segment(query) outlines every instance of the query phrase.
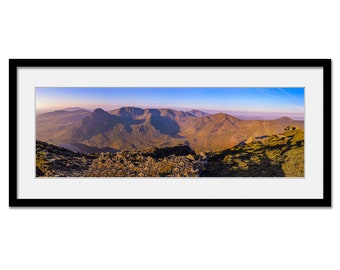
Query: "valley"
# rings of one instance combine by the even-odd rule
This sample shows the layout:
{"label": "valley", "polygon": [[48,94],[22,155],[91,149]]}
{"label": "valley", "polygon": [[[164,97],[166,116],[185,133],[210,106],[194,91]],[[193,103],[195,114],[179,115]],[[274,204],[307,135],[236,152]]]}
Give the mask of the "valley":
{"label": "valley", "polygon": [[78,107],[36,115],[36,173],[37,177],[304,177],[304,121],[283,117],[272,120],[253,120],[241,119],[225,113],[209,114],[199,110],[181,111],[170,109],[145,109],[133,107],[124,107],[114,110],[108,111],[98,108],[93,111],[86,110]]}
{"label": "valley", "polygon": [[111,152],[129,150],[135,150],[139,151],[149,147],[169,147],[181,144],[187,145],[197,152],[220,151],[232,147],[249,138],[282,133],[287,126],[294,126],[303,130],[304,121],[299,121],[284,117],[273,120],[243,120],[230,115],[221,113],[209,114],[199,111],[178,111],[170,109],[144,109],[132,107],[125,107],[110,111],[105,111],[99,108],[93,111],[81,110],[70,111],[62,110],[38,115],[36,119],[36,139],[42,141],[85,153],[100,152],[102,148]]}

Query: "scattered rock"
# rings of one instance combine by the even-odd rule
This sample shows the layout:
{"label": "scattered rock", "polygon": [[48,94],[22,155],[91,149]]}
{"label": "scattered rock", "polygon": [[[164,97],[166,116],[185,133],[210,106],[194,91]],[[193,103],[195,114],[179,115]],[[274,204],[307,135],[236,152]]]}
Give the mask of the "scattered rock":
{"label": "scattered rock", "polygon": [[[182,177],[186,176],[193,177],[198,177],[200,174],[202,163],[195,160],[195,152],[189,147],[185,145],[180,145],[172,147],[160,148],[150,148],[143,151],[124,151],[116,153],[101,153],[88,155],[74,152],[52,145],[43,142],[37,141],[37,157],[43,157],[47,160],[46,163],[42,162],[43,166],[37,167],[36,176],[60,177],[64,176],[71,177]],[[44,153],[39,155],[40,151]]]}
{"label": "scattered rock", "polygon": [[287,127],[284,133],[275,135],[250,138],[243,144],[218,152],[201,152],[197,155],[188,145],[179,145],[172,147],[159,148],[155,147],[146,149],[142,151],[125,151],[114,153],[104,153],[84,154],[75,152],[40,141],[36,141],[36,177],[43,177],[211,177],[280,177],[284,176],[295,177],[304,176],[304,131],[293,127]]}

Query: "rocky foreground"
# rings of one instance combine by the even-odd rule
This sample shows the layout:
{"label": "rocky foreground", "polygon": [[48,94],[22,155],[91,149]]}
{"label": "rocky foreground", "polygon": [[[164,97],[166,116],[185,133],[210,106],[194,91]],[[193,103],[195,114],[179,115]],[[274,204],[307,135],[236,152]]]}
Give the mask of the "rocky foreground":
{"label": "rocky foreground", "polygon": [[36,177],[43,177],[284,177],[304,177],[304,134],[303,130],[292,128],[287,128],[284,133],[275,135],[250,138],[238,145],[220,152],[196,153],[187,145],[180,145],[172,147],[159,148],[155,147],[146,149],[142,151],[124,151],[116,153],[107,153],[85,154],[75,152],[40,141],[36,141]]}
{"label": "rocky foreground", "polygon": [[43,142],[37,140],[36,151],[37,161],[36,172],[37,176],[50,177],[199,177],[204,169],[207,158],[205,154],[197,155],[188,146],[182,145],[164,148],[150,148],[143,151],[123,151],[115,154],[109,153],[83,154],[75,152]]}

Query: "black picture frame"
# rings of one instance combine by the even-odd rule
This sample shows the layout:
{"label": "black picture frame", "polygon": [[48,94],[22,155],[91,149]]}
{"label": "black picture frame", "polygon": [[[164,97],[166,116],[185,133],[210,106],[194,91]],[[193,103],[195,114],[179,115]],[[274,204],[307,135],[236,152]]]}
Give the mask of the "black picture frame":
{"label": "black picture frame", "polygon": [[[331,201],[331,91],[331,59],[9,59],[9,143],[10,147],[9,156],[9,206],[12,207],[331,207]],[[74,199],[70,198],[64,199],[24,199],[18,198],[18,139],[18,105],[17,101],[18,95],[18,68],[23,67],[42,68],[55,67],[124,67],[128,68],[135,67],[170,67],[174,68],[179,67],[234,67],[241,68],[252,67],[267,68],[284,67],[288,68],[311,67],[318,67],[323,69],[323,173],[323,198],[319,199],[199,199]]]}

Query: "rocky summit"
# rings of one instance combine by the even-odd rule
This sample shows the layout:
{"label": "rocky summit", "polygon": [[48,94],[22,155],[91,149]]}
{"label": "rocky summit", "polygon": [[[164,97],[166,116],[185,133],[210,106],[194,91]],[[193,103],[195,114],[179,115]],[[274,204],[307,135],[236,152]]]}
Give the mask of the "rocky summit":
{"label": "rocky summit", "polygon": [[286,127],[283,133],[267,136],[249,137],[235,146],[218,152],[203,152],[197,153],[188,146],[182,144],[170,147],[151,147],[138,151],[123,151],[115,153],[106,152],[87,154],[72,151],[41,141],[36,141],[36,177],[43,177],[286,177],[304,177],[304,130],[294,127]]}
{"label": "rocky summit", "polygon": [[185,145],[180,145],[172,147],[159,148],[155,147],[146,149],[142,151],[124,151],[116,153],[108,153],[83,154],[75,152],[43,142],[37,140],[36,145],[36,176],[39,177],[199,177],[204,169],[204,157],[198,155],[189,147]]}

